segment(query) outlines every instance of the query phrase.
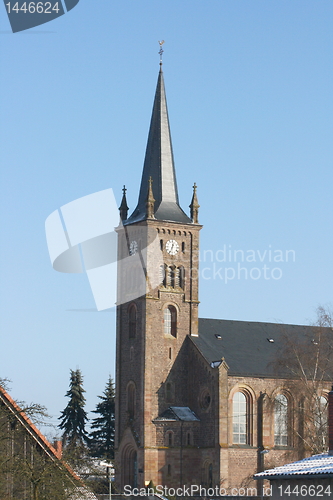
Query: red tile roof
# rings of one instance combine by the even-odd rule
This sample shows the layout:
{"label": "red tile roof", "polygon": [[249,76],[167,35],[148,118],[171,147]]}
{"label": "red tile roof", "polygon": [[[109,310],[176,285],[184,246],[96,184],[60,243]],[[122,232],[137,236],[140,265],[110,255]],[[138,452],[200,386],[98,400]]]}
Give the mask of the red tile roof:
{"label": "red tile roof", "polygon": [[71,468],[67,463],[61,460],[60,454],[49,442],[46,438],[33,423],[27,415],[5,390],[0,385],[0,399],[6,406],[16,417],[21,423],[32,437],[41,446],[51,459],[55,460],[59,460],[63,466],[65,466],[68,471],[73,478],[78,481],[81,481],[79,477]]}

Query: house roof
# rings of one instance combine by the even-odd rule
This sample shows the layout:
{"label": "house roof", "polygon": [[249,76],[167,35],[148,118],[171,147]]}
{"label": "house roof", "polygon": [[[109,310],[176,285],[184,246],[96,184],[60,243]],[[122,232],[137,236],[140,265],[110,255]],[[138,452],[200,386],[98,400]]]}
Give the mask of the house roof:
{"label": "house roof", "polygon": [[179,407],[171,406],[166,410],[156,419],[154,420],[159,421],[186,421],[190,422],[199,421],[199,419],[192,410],[188,407]]}
{"label": "house roof", "polygon": [[305,476],[323,477],[333,477],[333,456],[326,453],[313,456],[288,464],[258,473],[254,475],[254,479],[269,479],[271,480],[276,479],[301,478]]}
{"label": "house roof", "polygon": [[[39,445],[48,456],[53,460],[59,462],[64,466],[75,481],[82,481],[79,477],[67,463],[61,460],[61,457],[58,451],[53,447],[42,433],[37,428],[26,414],[12,398],[4,388],[0,386],[0,400],[6,407],[20,422],[28,433]],[[83,486],[77,486],[74,491],[72,498],[72,500],[97,500],[96,496],[93,493]]]}
{"label": "house roof", "polygon": [[[46,438],[38,429],[32,422],[26,414],[20,407],[4,389],[0,385],[0,399],[13,415],[18,419],[28,432],[38,443],[50,457],[56,459],[61,459],[57,451],[49,442]],[[70,471],[77,480],[78,478],[71,469]]]}
{"label": "house roof", "polygon": [[287,378],[291,375],[284,369],[278,372],[274,364],[283,345],[283,337],[293,335],[303,338],[310,336],[313,326],[289,325],[274,323],[251,322],[213,319],[200,319],[199,321],[199,337],[190,337],[204,357],[212,366],[218,366],[223,358],[229,367],[228,374],[236,376],[247,376],[281,378]]}

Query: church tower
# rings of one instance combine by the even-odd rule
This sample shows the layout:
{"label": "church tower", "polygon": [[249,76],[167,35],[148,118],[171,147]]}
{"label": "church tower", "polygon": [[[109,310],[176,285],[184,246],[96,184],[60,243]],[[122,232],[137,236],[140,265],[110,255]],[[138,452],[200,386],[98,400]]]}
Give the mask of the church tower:
{"label": "church tower", "polygon": [[[183,433],[189,420],[195,425],[197,418],[188,407],[186,373],[187,358],[185,345],[188,336],[198,336],[198,255],[199,243],[198,204],[195,184],[190,208],[191,218],[186,215],[179,202],[162,67],[159,73],[137,206],[131,215],[127,217],[128,210],[125,187],[120,208],[121,223],[118,229],[118,288],[117,311],[116,404],[116,481],[121,490],[127,485],[142,487],[152,481],[156,484],[178,484],[182,479],[182,461],[181,452]],[[173,418],[174,430],[165,424],[171,411]]]}

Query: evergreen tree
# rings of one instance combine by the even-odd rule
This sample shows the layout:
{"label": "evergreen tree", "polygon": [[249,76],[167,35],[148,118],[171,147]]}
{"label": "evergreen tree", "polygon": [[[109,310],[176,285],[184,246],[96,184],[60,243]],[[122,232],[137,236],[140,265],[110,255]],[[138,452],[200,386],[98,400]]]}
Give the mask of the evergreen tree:
{"label": "evergreen tree", "polygon": [[90,435],[90,446],[91,454],[96,457],[103,457],[110,460],[110,459],[114,458],[114,445],[115,423],[115,394],[113,381],[110,375],[103,395],[104,396],[98,396],[101,401],[96,405],[96,409],[92,411],[100,416],[94,418],[91,427],[93,429]]}
{"label": "evergreen tree", "polygon": [[84,409],[85,403],[83,384],[83,378],[80,370],[78,368],[76,371],[70,370],[70,387],[65,396],[71,398],[67,406],[64,410],[59,418],[61,422],[58,427],[63,430],[63,445],[69,449],[67,450],[72,450],[84,447],[84,444],[88,442],[88,437],[85,428],[85,424],[87,420],[87,414]]}

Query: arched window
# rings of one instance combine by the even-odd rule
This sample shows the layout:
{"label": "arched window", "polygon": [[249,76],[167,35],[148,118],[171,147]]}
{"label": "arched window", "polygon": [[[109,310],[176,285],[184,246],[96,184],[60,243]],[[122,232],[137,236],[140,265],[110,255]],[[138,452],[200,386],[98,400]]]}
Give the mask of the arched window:
{"label": "arched window", "polygon": [[163,286],[166,286],[166,270],[165,265],[160,265],[159,268],[159,280],[160,284],[163,284]]}
{"label": "arched window", "polygon": [[191,446],[192,444],[192,436],[190,432],[188,432],[187,435],[186,442],[187,446]]}
{"label": "arched window", "polygon": [[316,402],[315,406],[316,406],[314,413],[314,418],[315,432],[321,443],[322,441],[323,448],[325,448],[327,441],[328,416],[328,403],[327,399],[323,396],[316,398]]}
{"label": "arched window", "polygon": [[170,267],[170,278],[171,276],[170,282],[170,286],[173,288],[175,288],[176,285],[177,269],[175,266],[171,266],[173,267]]}
{"label": "arched window", "polygon": [[327,423],[328,415],[328,401],[325,396],[321,396],[320,399],[320,405],[321,411],[324,416],[324,418],[326,421]]}
{"label": "arched window", "polygon": [[172,431],[167,431],[166,436],[166,446],[171,447],[175,446],[174,445],[174,435]]}
{"label": "arched window", "polygon": [[185,269],[182,265],[180,268],[179,266],[179,287],[183,289],[185,288]]}
{"label": "arched window", "polygon": [[278,446],[288,446],[288,400],[286,396],[281,394],[275,398],[274,407],[274,444]]}
{"label": "arched window", "polygon": [[247,396],[242,392],[236,392],[233,397],[233,444],[249,444],[249,410],[248,412],[249,402]]}
{"label": "arched window", "polygon": [[168,334],[173,336],[174,337],[178,336],[177,335],[177,312],[175,307],[170,305],[164,311],[164,334]]}
{"label": "arched window", "polygon": [[166,286],[168,287],[172,286],[172,281],[173,273],[171,265],[166,268]]}
{"label": "arched window", "polygon": [[209,409],[211,402],[211,396],[209,391],[207,387],[205,388],[204,388],[200,395],[199,401],[202,409],[207,410]]}
{"label": "arched window", "polygon": [[132,304],[129,309],[128,315],[129,321],[129,338],[135,338],[136,334],[137,314],[137,310],[135,305],[133,304]]}
{"label": "arched window", "polygon": [[325,422],[327,426],[327,399],[323,396],[315,398],[314,405],[314,424],[316,428],[316,429],[320,429],[324,424],[324,422]]}
{"label": "arched window", "polygon": [[174,287],[180,287],[180,268],[174,268]]}
{"label": "arched window", "polygon": [[164,311],[164,333],[167,334],[171,334],[171,313],[169,308],[166,308]]}
{"label": "arched window", "polygon": [[122,480],[124,485],[130,485],[133,487],[137,487],[138,464],[137,461],[137,454],[136,450],[129,446],[124,449],[122,456],[121,462],[121,466]]}
{"label": "arched window", "polygon": [[134,418],[135,414],[135,386],[133,382],[130,382],[127,387],[127,410],[130,418]]}

